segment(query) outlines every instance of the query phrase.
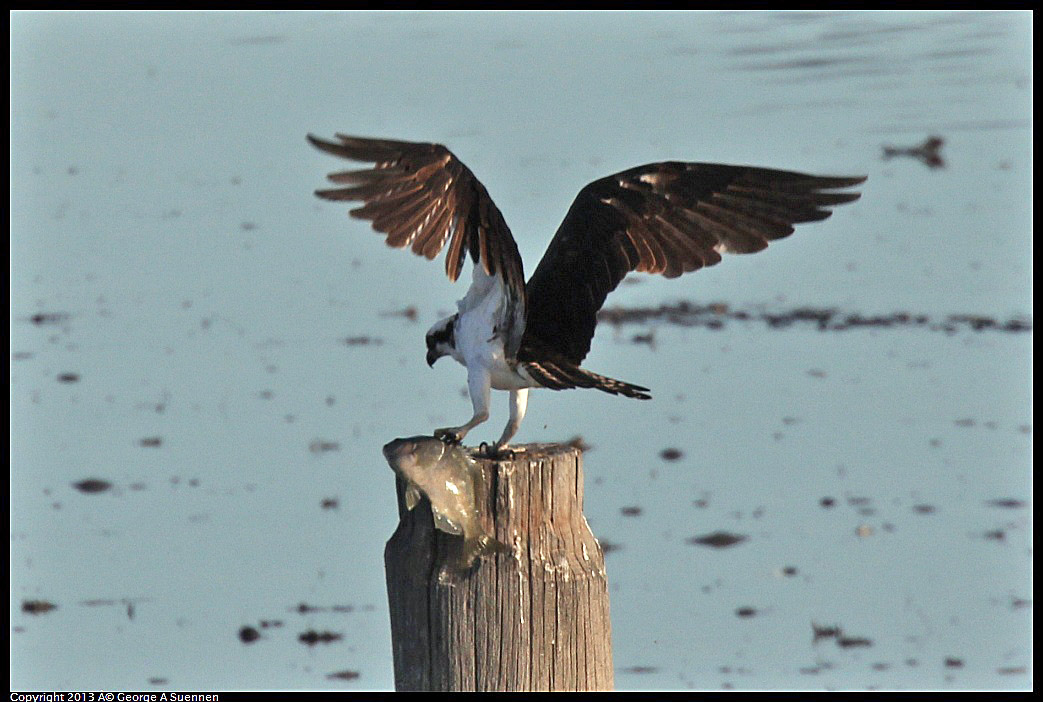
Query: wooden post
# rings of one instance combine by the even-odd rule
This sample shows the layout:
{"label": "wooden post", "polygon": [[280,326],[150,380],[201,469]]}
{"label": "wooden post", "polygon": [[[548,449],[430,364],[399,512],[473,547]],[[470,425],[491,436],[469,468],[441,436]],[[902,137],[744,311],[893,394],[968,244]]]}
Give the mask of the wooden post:
{"label": "wooden post", "polygon": [[397,691],[588,691],[613,689],[608,587],[603,554],[583,515],[582,453],[573,447],[555,444],[530,444],[509,460],[478,459],[483,468],[481,483],[488,496],[479,500],[481,516],[512,551],[483,554],[468,573],[455,580],[439,579],[442,568],[458,551],[459,538],[434,529],[430,506],[425,498],[413,511],[405,508],[403,480],[398,479],[399,526],[386,545],[385,560],[393,643],[395,682]]}

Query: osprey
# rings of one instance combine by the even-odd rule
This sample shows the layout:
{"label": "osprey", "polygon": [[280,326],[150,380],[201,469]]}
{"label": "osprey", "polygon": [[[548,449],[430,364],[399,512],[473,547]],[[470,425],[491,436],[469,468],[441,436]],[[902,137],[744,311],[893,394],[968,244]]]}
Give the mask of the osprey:
{"label": "osprey", "polygon": [[370,221],[391,247],[408,248],[432,261],[448,243],[444,269],[451,282],[457,279],[467,256],[473,261],[473,282],[457,306],[457,313],[436,323],[426,334],[428,366],[447,354],[466,367],[474,416],[463,425],[435,430],[434,436],[450,442],[461,442],[469,431],[489,418],[490,388],[510,391],[510,419],[491,453],[500,453],[516,433],[525,414],[529,388],[594,388],[615,395],[650,400],[650,389],[604,376],[580,367],[591,346],[599,311],[607,296],[631,270],[673,277],[720,262],[722,253],[753,253],[794,232],[792,224],[826,219],[831,213],[827,208],[859,199],[859,192],[826,192],[861,184],[866,177],[823,177],[755,167],[670,161],[639,166],[593,181],[579,192],[533,275],[525,282],[522,261],[509,228],[481,181],[443,145],[337,135],[336,143],[308,135],[309,142],[321,150],[343,158],[372,164],[370,168],[334,173],[327,177],[339,187],[315,191],[321,199],[364,202],[349,214]]}

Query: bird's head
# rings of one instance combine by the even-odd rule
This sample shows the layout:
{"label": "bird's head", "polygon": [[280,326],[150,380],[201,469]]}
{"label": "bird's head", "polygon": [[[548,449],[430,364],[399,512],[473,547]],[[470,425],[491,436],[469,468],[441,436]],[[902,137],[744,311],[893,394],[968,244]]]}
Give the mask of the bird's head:
{"label": "bird's head", "polygon": [[426,359],[428,364],[431,368],[439,358],[451,354],[455,349],[455,325],[458,315],[454,315],[438,322],[428,331],[426,337],[427,350]]}

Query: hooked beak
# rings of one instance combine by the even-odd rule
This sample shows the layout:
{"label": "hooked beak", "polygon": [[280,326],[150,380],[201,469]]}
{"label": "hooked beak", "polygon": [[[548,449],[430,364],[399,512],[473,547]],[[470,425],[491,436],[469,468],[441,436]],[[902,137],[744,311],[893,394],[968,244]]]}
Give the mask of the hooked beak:
{"label": "hooked beak", "polygon": [[433,367],[434,363],[443,355],[433,348],[428,350],[426,357],[426,360],[429,367]]}

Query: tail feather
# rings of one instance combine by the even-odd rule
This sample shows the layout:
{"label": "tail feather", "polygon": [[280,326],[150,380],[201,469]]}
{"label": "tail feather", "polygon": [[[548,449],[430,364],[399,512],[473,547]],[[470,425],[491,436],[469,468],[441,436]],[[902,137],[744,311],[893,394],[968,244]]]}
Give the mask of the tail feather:
{"label": "tail feather", "polygon": [[580,388],[591,388],[615,395],[621,395],[637,399],[651,399],[650,390],[647,388],[597,374],[562,360],[548,360],[544,361],[523,361],[523,366],[536,381],[545,387],[556,390]]}

